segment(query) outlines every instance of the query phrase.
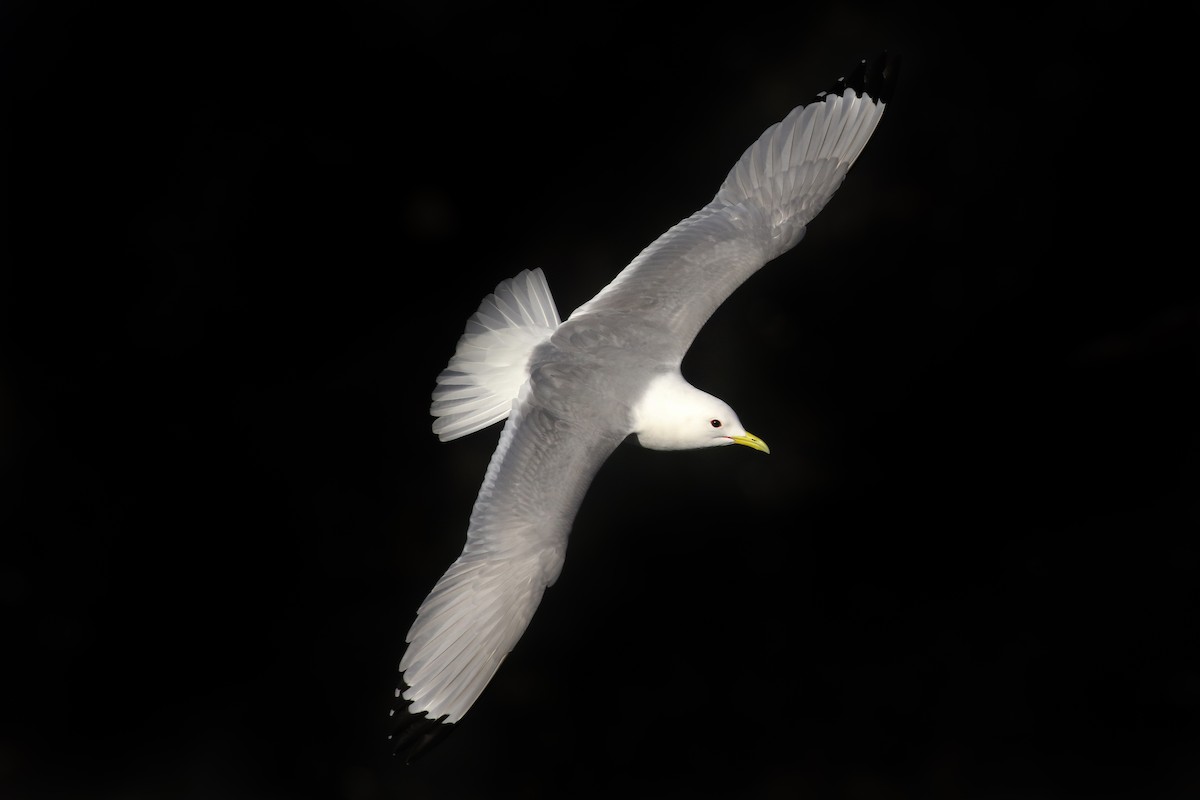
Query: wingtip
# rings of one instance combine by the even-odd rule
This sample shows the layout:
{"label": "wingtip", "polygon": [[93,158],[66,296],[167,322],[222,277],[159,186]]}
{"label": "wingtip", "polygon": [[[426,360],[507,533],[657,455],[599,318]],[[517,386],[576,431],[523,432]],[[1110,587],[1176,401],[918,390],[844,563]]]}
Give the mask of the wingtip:
{"label": "wingtip", "polygon": [[863,58],[850,75],[839,79],[831,89],[821,95],[832,94],[842,94],[846,88],[850,88],[858,95],[866,95],[884,104],[889,103],[897,79],[901,56],[884,51],[872,63]]}
{"label": "wingtip", "polygon": [[[455,727],[454,723],[446,722],[447,715],[432,719],[425,711],[415,715],[408,709],[412,701],[407,701],[402,708],[398,709],[393,713],[397,724],[389,736],[394,756],[400,758],[408,765],[415,763],[451,733]],[[406,682],[398,695],[408,688]]]}
{"label": "wingtip", "polygon": [[389,736],[394,756],[400,758],[408,765],[416,763],[454,730],[454,724],[445,722],[445,717],[434,720],[423,714],[416,715],[404,710],[395,715],[400,718],[393,734]]}

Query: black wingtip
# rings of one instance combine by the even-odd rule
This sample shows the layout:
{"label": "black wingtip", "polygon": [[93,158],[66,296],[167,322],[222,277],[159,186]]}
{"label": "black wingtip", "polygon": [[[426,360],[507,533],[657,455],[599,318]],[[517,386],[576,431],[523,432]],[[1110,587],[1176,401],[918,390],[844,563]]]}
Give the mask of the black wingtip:
{"label": "black wingtip", "polygon": [[388,738],[392,741],[393,755],[403,759],[405,763],[411,765],[453,732],[455,725],[446,721],[447,715],[434,719],[425,713],[415,714],[409,710],[411,700],[395,712],[396,727]]}
{"label": "black wingtip", "polygon": [[865,95],[885,104],[889,102],[897,79],[901,58],[885,51],[869,64],[866,59],[861,60],[854,70],[849,76],[839,79],[831,89],[818,97],[822,97],[827,94],[842,94],[848,87],[858,95]]}

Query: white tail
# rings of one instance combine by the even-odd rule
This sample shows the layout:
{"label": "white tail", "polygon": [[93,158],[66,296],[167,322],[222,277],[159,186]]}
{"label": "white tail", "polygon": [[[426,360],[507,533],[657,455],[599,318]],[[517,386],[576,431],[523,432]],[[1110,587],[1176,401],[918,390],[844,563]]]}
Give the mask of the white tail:
{"label": "white tail", "polygon": [[494,293],[485,297],[476,313],[472,315],[448,365],[438,376],[431,411],[435,418],[433,430],[443,442],[467,435],[508,417],[514,400],[528,377],[528,361],[532,351],[549,337],[561,322],[543,272],[536,268],[499,283]]}

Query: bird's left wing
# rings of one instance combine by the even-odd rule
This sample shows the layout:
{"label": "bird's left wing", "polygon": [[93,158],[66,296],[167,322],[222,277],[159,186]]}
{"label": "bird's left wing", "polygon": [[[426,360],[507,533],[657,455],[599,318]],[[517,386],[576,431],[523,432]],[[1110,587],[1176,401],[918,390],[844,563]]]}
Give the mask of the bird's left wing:
{"label": "bird's left wing", "polygon": [[[397,754],[410,761],[451,730],[474,703],[529,624],[546,587],[555,582],[563,563],[568,533],[579,506],[595,474],[626,433],[568,420],[550,404],[540,402],[536,375],[522,391],[500,437],[471,515],[465,548],[425,599],[407,636],[408,646],[400,665],[406,688],[397,691],[409,704],[399,712],[399,726],[393,737]],[[542,374],[542,396],[557,391],[555,377]]]}
{"label": "bird's left wing", "polygon": [[878,124],[891,91],[898,64],[885,54],[868,67],[864,61],[855,72],[766,130],[732,168],[713,201],[660,236],[596,296],[575,311],[572,318],[591,313],[629,316],[631,310],[669,329],[669,351],[661,356],[680,361],[698,332],[719,305],[754,272],[801,241],[807,225],[832,197]]}

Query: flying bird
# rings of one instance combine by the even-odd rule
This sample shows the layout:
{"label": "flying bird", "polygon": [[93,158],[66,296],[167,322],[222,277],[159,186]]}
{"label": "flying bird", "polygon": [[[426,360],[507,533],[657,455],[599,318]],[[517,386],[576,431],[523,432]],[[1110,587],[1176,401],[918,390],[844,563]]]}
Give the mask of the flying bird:
{"label": "flying bird", "polygon": [[801,241],[809,223],[831,198],[878,125],[895,83],[898,60],[886,53],[869,65],[861,61],[853,73],[767,129],[733,166],[712,201],[661,235],[594,297],[561,321],[542,270],[525,271],[499,284],[469,320],[447,367],[438,375],[432,403],[433,431],[446,442],[507,419],[470,516],[465,548],[419,607],[400,665],[403,685],[395,693],[405,701],[393,739],[396,754],[410,762],[451,731],[470,709],[526,629],[545,591],[560,575],[572,522],[594,476],[616,447],[630,435],[649,449],[680,450],[740,444],[768,454],[766,442],[746,430],[730,405],[690,384],[681,374],[681,362],[699,331],[720,304],[757,270]]}

